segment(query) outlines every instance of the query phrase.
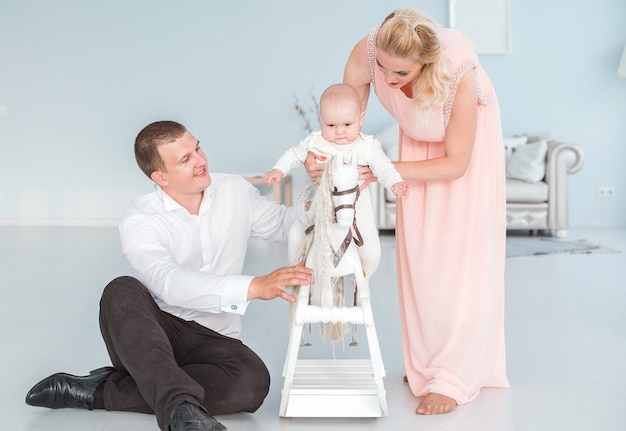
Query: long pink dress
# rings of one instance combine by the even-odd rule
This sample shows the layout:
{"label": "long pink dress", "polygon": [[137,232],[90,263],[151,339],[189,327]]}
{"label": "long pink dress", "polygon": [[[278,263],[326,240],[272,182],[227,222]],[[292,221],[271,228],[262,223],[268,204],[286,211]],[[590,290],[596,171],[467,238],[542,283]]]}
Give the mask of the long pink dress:
{"label": "long pink dress", "polygon": [[[499,106],[492,84],[479,64],[470,42],[456,31],[442,28],[440,36],[443,51],[450,61],[452,74],[451,96],[445,104],[434,109],[426,125],[419,127],[414,119],[413,103],[400,89],[393,89],[386,85],[381,70],[372,66],[374,88],[381,103],[398,122],[400,127],[399,160],[406,161],[435,158],[443,155],[445,134],[456,87],[464,73],[476,73],[479,85],[478,124],[473,152],[467,172],[460,179],[411,183],[408,200],[398,199],[396,235],[400,308],[406,371],[411,390],[417,397],[433,392],[449,396],[462,405],[473,399],[483,387],[510,387],[506,375],[504,329],[504,275],[506,230],[505,219],[505,182],[503,144]],[[375,29],[370,33],[369,48],[370,62],[375,57]]]}

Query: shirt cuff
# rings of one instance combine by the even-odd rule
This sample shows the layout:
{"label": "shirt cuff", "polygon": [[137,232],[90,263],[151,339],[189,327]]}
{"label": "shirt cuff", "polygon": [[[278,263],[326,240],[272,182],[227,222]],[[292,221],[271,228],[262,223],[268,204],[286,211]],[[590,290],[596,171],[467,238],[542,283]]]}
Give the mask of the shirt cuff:
{"label": "shirt cuff", "polygon": [[226,278],[221,298],[221,311],[231,313],[242,315],[244,314],[250,301],[247,301],[249,285],[253,278],[252,276],[231,276]]}

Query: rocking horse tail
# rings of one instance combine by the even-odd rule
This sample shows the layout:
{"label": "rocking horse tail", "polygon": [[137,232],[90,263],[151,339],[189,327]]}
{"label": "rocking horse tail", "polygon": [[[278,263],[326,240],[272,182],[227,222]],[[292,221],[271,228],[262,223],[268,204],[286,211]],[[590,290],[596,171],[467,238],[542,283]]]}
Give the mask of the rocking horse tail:
{"label": "rocking horse tail", "polygon": [[348,324],[344,323],[322,323],[321,326],[321,336],[324,338],[329,338],[334,341],[338,341],[343,339],[345,335],[348,330]]}
{"label": "rocking horse tail", "polygon": [[[322,338],[329,338],[334,341],[338,341],[343,339],[348,330],[348,324],[341,322],[334,323],[331,322],[327,323],[322,323],[320,329]],[[339,277],[333,284],[334,296],[334,306],[340,308],[344,306],[345,282],[343,277]]]}
{"label": "rocking horse tail", "polygon": [[[301,262],[306,261],[313,242],[313,235],[307,233],[307,229],[309,228],[310,222],[306,214],[305,214],[298,218],[290,230],[288,237],[288,251],[290,264],[295,265]],[[294,316],[297,303],[290,304],[289,321],[289,327],[293,327]],[[292,295],[299,298],[300,286],[292,286]]]}
{"label": "rocking horse tail", "polygon": [[[344,277],[330,277],[335,265],[332,246],[333,242],[333,231],[332,227],[334,215],[334,204],[330,191],[333,186],[333,174],[331,168],[334,164],[334,156],[327,161],[326,169],[321,177],[318,189],[313,202],[315,226],[314,237],[314,246],[311,250],[311,255],[316,283],[312,287],[312,295],[314,300],[319,302],[320,306],[324,308],[339,307],[344,307]],[[337,341],[343,339],[348,330],[348,325],[341,322],[322,322],[320,326],[321,337]]]}
{"label": "rocking horse tail", "polygon": [[[295,317],[296,306],[297,304],[298,303],[294,302],[290,304],[289,315],[288,324],[289,322],[289,328],[292,328]],[[300,291],[300,286],[292,286],[292,290],[291,295],[298,299]]]}
{"label": "rocking horse tail", "polygon": [[[344,307],[344,280],[342,276],[334,277],[338,263],[334,249],[337,238],[337,231],[332,227],[337,223],[336,210],[331,190],[336,190],[331,167],[338,163],[343,163],[342,158],[331,157],[327,162],[325,170],[320,178],[318,186],[308,209],[296,222],[289,233],[289,258],[292,265],[306,260],[306,266],[313,269],[315,282],[311,286],[309,298],[300,298],[307,300],[309,304],[316,304],[325,309],[340,308]],[[320,323],[321,336],[325,338],[330,338],[336,341],[343,339],[348,329],[348,325],[343,322],[327,322]],[[355,158],[352,169],[349,173],[349,179],[353,179],[356,191],[358,172]],[[294,318],[300,300],[293,304],[290,310],[290,324],[293,324]],[[301,292],[300,287],[293,287],[294,295],[298,297]],[[342,236],[339,241],[346,236],[342,226]],[[343,173],[347,172],[339,169]]]}

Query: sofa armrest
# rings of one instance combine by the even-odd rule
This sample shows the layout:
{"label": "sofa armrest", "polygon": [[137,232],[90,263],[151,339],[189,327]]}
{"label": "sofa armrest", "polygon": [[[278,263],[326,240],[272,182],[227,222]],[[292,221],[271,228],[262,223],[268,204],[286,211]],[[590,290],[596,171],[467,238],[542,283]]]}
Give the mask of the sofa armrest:
{"label": "sofa armrest", "polygon": [[566,231],[569,225],[568,214],[568,196],[569,192],[568,187],[568,175],[578,172],[582,167],[584,163],[584,156],[582,151],[577,145],[556,141],[550,141],[548,144],[548,149],[546,161],[546,170],[545,181],[548,185],[548,225],[550,229],[557,231],[557,237],[559,231]]}

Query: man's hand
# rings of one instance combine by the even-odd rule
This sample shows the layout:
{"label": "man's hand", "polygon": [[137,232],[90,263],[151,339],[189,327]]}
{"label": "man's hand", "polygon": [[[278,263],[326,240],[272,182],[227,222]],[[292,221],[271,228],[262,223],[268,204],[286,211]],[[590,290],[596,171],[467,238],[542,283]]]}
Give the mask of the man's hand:
{"label": "man's hand", "polygon": [[316,154],[312,152],[309,152],[306,159],[305,158],[304,166],[311,179],[314,183],[318,181],[322,174],[325,168],[326,157]]}
{"label": "man's hand", "polygon": [[310,285],[313,281],[313,271],[309,268],[305,267],[303,262],[293,266],[280,268],[265,276],[261,276],[253,278],[250,284],[248,292],[248,300],[257,299],[261,299],[268,300],[280,297],[289,302],[295,302],[296,298],[285,291],[286,288],[303,285]]}

